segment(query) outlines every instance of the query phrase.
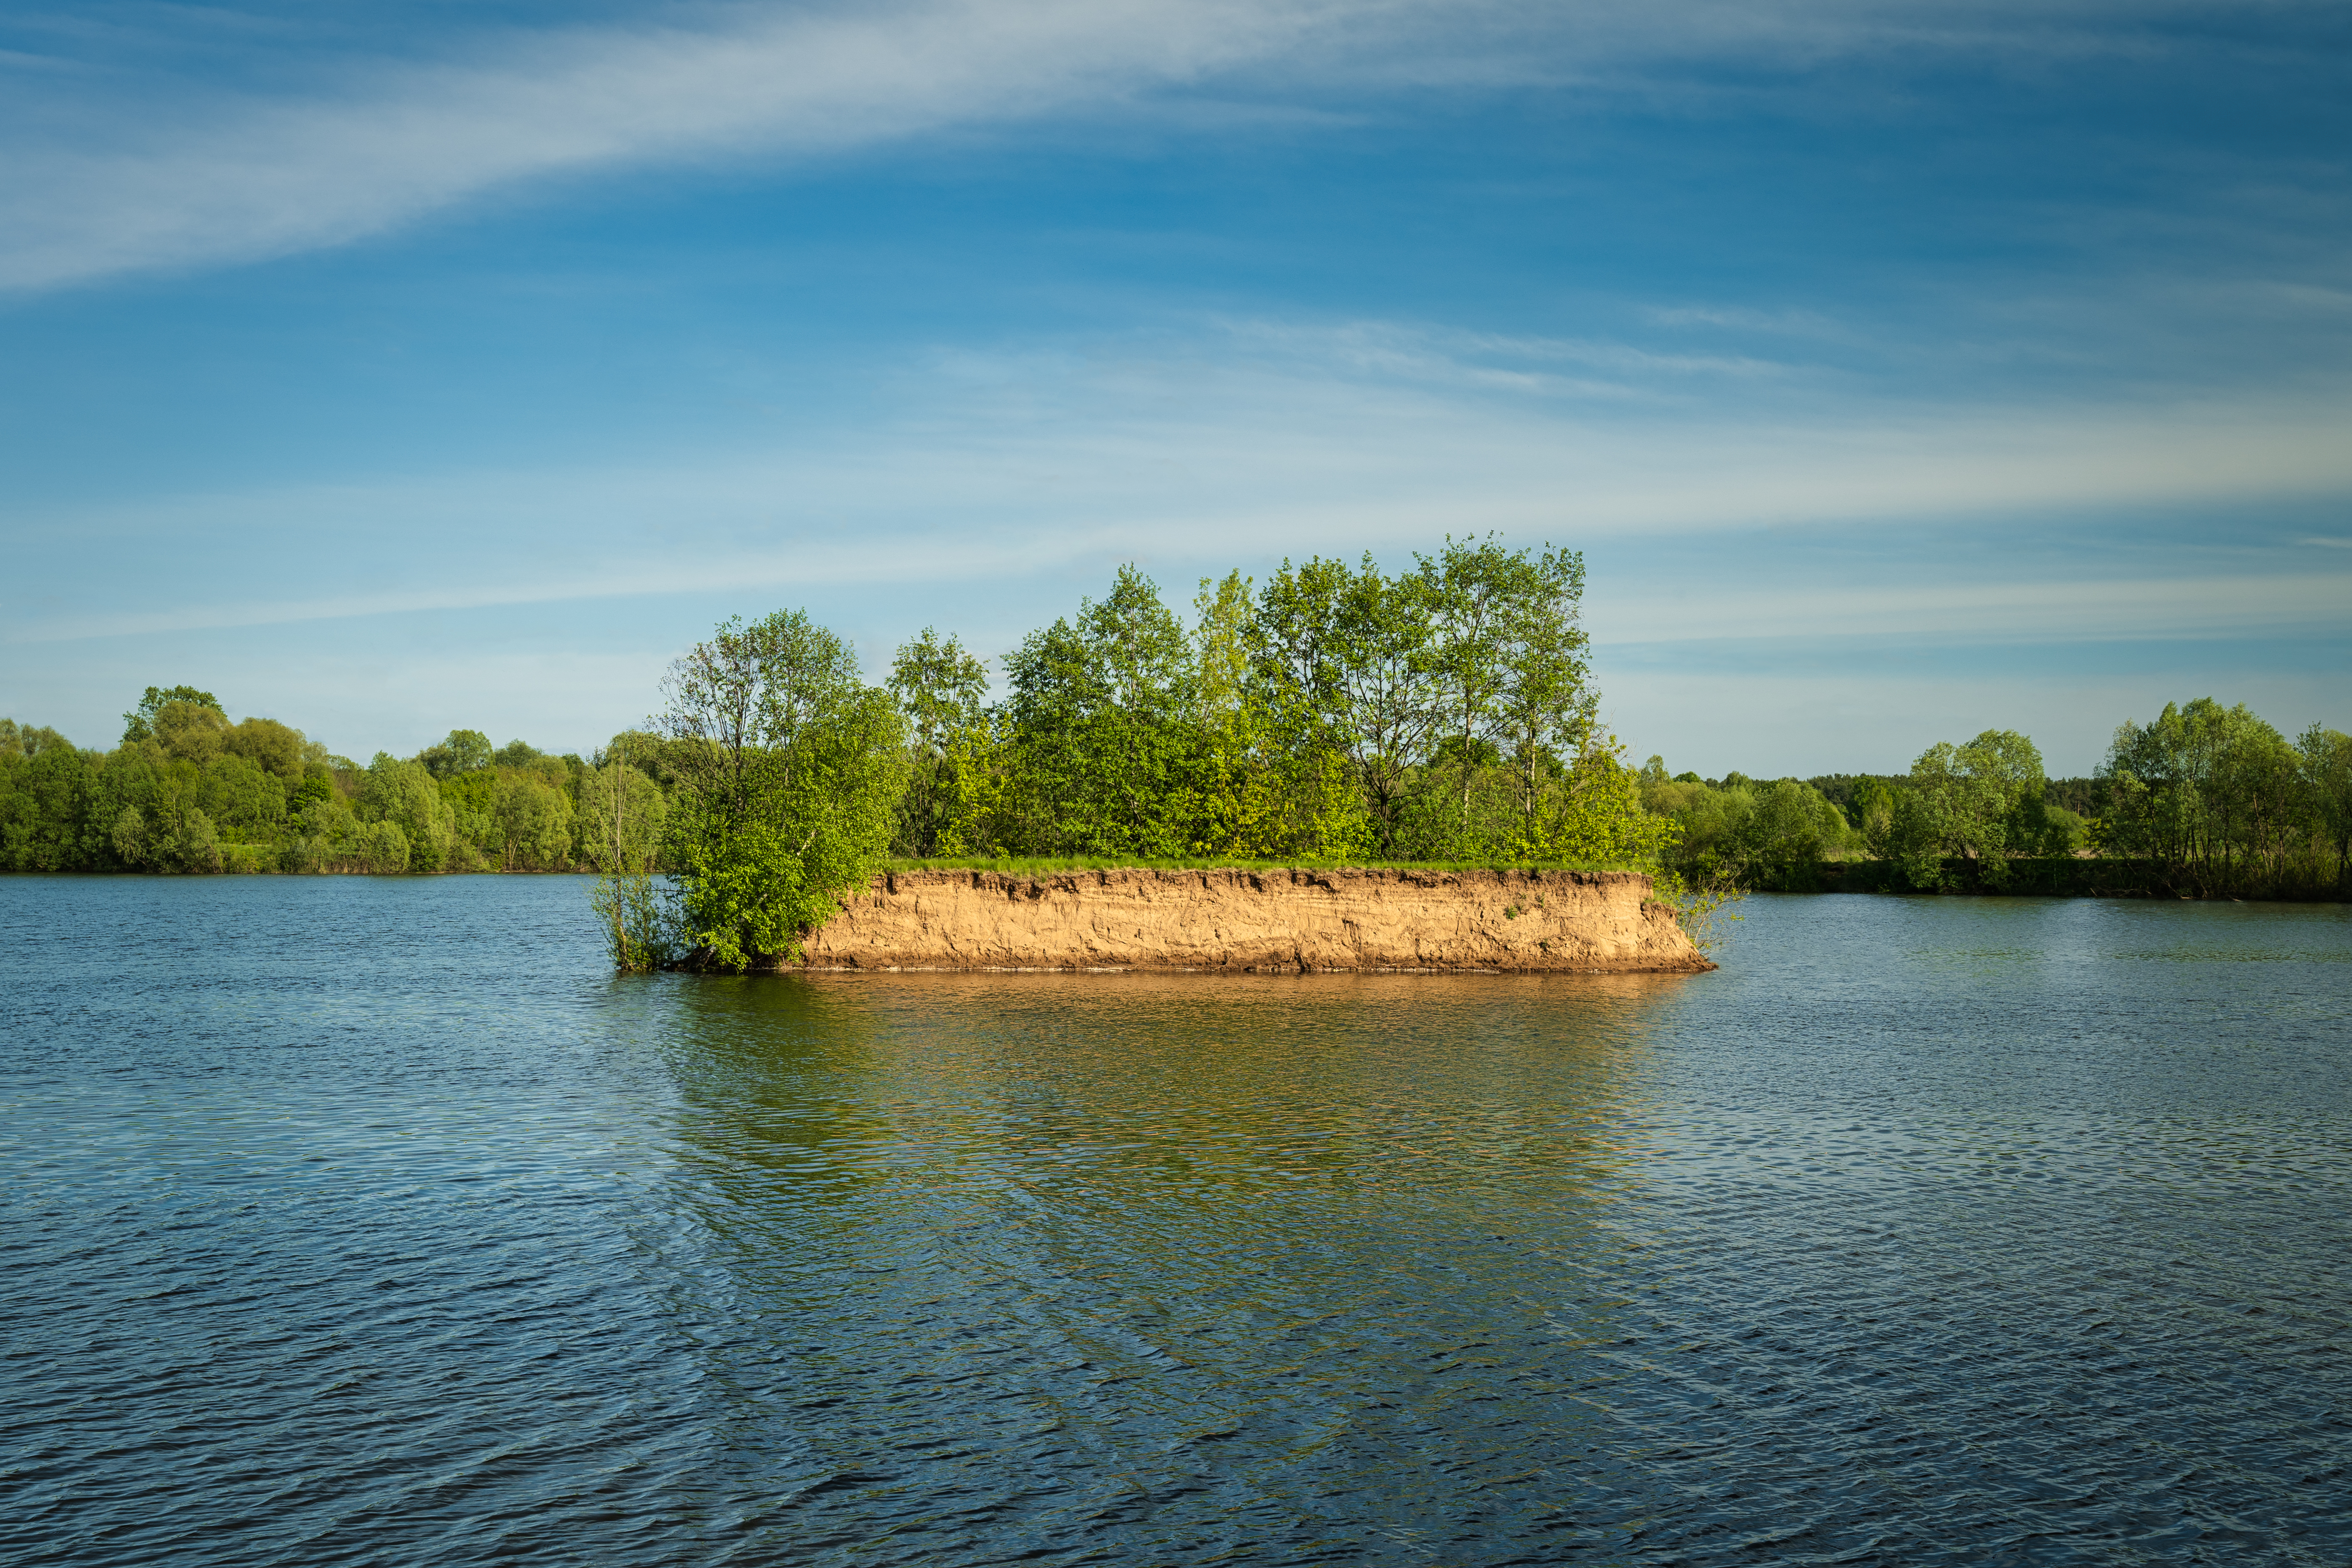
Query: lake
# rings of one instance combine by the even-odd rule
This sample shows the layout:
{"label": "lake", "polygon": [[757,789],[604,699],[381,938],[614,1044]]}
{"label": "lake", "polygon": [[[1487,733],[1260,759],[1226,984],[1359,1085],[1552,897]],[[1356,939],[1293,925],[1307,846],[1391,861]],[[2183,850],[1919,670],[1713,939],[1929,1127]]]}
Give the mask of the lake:
{"label": "lake", "polygon": [[609,976],[575,878],[85,879],[0,878],[0,1089],[8,1183],[0,1236],[0,1558],[13,1563],[2344,1563],[2352,1559],[2352,913],[2342,907],[1864,897],[1750,899],[1714,973],[1689,977]]}

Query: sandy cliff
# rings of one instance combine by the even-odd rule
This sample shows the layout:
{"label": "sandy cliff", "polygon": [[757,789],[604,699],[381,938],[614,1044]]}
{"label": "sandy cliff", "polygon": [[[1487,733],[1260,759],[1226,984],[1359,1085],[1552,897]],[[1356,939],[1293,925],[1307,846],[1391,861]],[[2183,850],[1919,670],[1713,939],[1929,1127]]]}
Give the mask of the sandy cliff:
{"label": "sandy cliff", "polygon": [[1649,879],[1628,873],[1125,869],[1025,875],[949,870],[886,874],[806,942],[804,966],[814,969],[1043,969],[1271,971],[1655,972],[1712,969],[1663,904],[1651,900]]}

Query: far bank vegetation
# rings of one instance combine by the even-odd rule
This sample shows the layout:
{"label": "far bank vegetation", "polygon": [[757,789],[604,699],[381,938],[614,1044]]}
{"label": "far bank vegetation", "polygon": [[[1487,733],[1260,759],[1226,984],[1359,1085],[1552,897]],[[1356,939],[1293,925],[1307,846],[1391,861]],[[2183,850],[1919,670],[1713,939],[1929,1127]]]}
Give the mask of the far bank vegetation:
{"label": "far bank vegetation", "polygon": [[2352,890],[2352,740],[2315,724],[2291,741],[2252,711],[2201,698],[2120,728],[2095,777],[2050,780],[2030,738],[2002,730],[1929,748],[1905,773],[1765,780],[1631,767],[1598,720],[1580,615],[1584,567],[1573,552],[1508,549],[1491,539],[1447,542],[1402,571],[1315,558],[1255,584],[1236,574],[1202,583],[1182,618],[1133,567],[1004,656],[993,701],[989,669],[954,637],[926,627],[870,685],[843,640],[798,612],[730,623],[673,667],[664,713],[583,758],[458,729],[415,755],[354,763],[268,717],[232,721],[211,691],[148,688],[111,750],[79,749],[55,731],[0,720],[0,868],[23,871],[411,873],[590,870],[620,879],[599,907],[621,942],[659,957],[675,946],[727,967],[786,950],[839,892],[889,863],[1002,867],[1235,865],[1553,866],[1651,870],[1686,910],[1729,890],[1865,887],[1911,890],[2063,889],[2054,868],[2095,860],[2133,889],[2200,896],[2340,897]]}
{"label": "far bank vegetation", "polygon": [[1838,886],[1917,891],[2105,890],[2201,897],[2339,899],[2352,893],[2352,737],[2315,723],[2292,740],[2248,709],[2200,698],[2116,730],[2104,764],[2092,778],[2049,780],[2032,741],[2011,731],[1993,731],[1926,750],[1905,774],[1751,780],[1735,773],[1715,780],[1668,773],[1663,758],[1653,756],[1640,773],[1645,807],[1676,825],[1664,864],[1683,877],[1761,889],[1806,891]]}

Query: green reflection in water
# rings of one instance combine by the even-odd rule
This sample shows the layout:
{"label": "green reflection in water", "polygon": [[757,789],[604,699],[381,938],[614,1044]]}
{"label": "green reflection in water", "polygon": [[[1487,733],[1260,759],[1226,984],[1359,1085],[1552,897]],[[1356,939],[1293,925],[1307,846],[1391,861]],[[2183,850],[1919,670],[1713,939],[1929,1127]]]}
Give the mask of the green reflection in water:
{"label": "green reflection in water", "polygon": [[[1334,1498],[1328,1463],[1372,1478],[1479,1468],[1478,1433],[1534,1424],[1569,1452],[1588,1448],[1612,1366],[1573,1367],[1580,1348],[1614,1342],[1635,1268],[1608,1211],[1631,1199],[1630,1167],[1648,1137],[1640,1094],[1646,1016],[1682,978],[893,976],[763,978],[678,986],[662,1051],[675,1085],[680,1203],[706,1237],[691,1294],[732,1331],[704,1348],[733,1434],[769,1433],[761,1461],[813,1486],[834,1457],[913,1452],[891,1485],[941,1487],[927,1467],[987,1465],[992,1486],[1081,1448],[1120,1488],[1217,1484],[1263,1499]],[[792,1456],[774,1450],[778,1431],[798,1434]]]}

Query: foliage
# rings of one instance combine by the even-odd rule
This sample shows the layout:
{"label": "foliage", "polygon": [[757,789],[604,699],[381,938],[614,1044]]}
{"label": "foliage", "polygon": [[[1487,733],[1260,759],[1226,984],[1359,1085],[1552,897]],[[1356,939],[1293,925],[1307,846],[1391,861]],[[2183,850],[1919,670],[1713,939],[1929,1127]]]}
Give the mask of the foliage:
{"label": "foliage", "polygon": [[1130,566],[1120,568],[1104,601],[1082,600],[1078,614],[1032,635],[1005,660],[1011,691],[1007,706],[1018,836],[1034,851],[1166,858],[1181,853],[1188,842],[1193,736],[1187,721],[1196,690],[1189,640],[1149,579]]}
{"label": "foliage", "polygon": [[2031,797],[2038,813],[2043,773],[2039,752],[2029,739],[2011,731],[1987,731],[1961,746],[1944,742],[1927,749],[1912,765],[1911,786],[1897,798],[1883,840],[1886,858],[1895,860],[1913,887],[1927,891],[1947,885],[1946,859],[1955,858],[1977,860],[1979,880],[1996,889],[2005,881],[2007,857],[2014,850],[2035,851],[2020,830],[2021,811]]}
{"label": "foliage", "polygon": [[737,970],[796,952],[803,932],[831,917],[843,892],[867,880],[885,860],[908,772],[905,721],[886,693],[860,684],[854,657],[845,642],[799,612],[780,612],[754,624],[733,619],[671,667],[663,721],[681,782],[668,816],[666,857],[673,874],[682,937],[708,966]]}
{"label": "foliage", "polygon": [[1728,932],[1721,928],[1743,919],[1734,907],[1747,893],[1736,879],[1717,871],[1692,877],[1670,868],[1659,872],[1653,880],[1655,896],[1675,909],[1678,925],[1702,952],[1711,954],[1719,951]]}
{"label": "foliage", "polygon": [[951,636],[942,639],[929,626],[898,649],[886,685],[908,721],[910,733],[909,785],[898,806],[893,852],[909,857],[937,854],[942,831],[951,830],[958,792],[951,754],[960,734],[979,721],[988,685],[985,666]]}
{"label": "foliage", "polygon": [[675,917],[647,873],[621,869],[602,874],[590,892],[591,907],[602,927],[614,970],[624,973],[649,973],[670,963],[676,958]]}
{"label": "foliage", "polygon": [[305,740],[299,731],[273,720],[249,717],[230,729],[224,738],[225,752],[250,762],[257,769],[289,784],[299,782],[306,774]]}
{"label": "foliage", "polygon": [[48,749],[62,747],[70,749],[70,743],[55,729],[27,725],[20,726],[15,720],[0,719],[0,758],[31,758]]}
{"label": "foliage", "polygon": [[[730,625],[672,673],[672,709],[656,728],[622,731],[587,761],[460,728],[405,762],[382,754],[362,769],[272,719],[231,721],[209,691],[149,687],[113,751],[81,751],[54,731],[0,719],[0,869],[187,872],[267,868],[293,871],[596,870],[609,878],[599,918],[623,934],[615,963],[635,963],[675,938],[703,962],[735,966],[789,952],[882,858],[1018,868],[1095,866],[1560,865],[1649,868],[1696,930],[1727,890],[1824,886],[2161,888],[2209,895],[2352,895],[2352,741],[2315,724],[2292,742],[2247,710],[2200,699],[2123,728],[2095,779],[2047,780],[2031,741],[2000,729],[1925,751],[1906,774],[1707,781],[1653,756],[1636,772],[1597,721],[1580,624],[1582,564],[1571,552],[1451,539],[1400,573],[1316,557],[1255,583],[1236,572],[1201,583],[1182,620],[1133,566],[1006,656],[1003,700],[991,704],[985,667],[959,639],[929,627],[898,649],[882,691],[866,689],[841,642],[798,615]],[[1840,872],[1832,863],[1864,854],[1885,864]],[[2132,861],[2111,875],[2090,868],[2096,856]]]}
{"label": "foliage", "polygon": [[582,779],[574,820],[578,859],[605,875],[644,875],[657,868],[667,815],[668,802],[656,784],[633,766],[616,761],[585,772]]}
{"label": "foliage", "polygon": [[1678,838],[1664,853],[1664,864],[1682,888],[1699,889],[1733,888],[1801,890],[1817,887],[1825,863],[1854,847],[1858,836],[1837,809],[1813,786],[1792,778],[1758,784],[1735,773],[1722,786],[1664,780],[1662,763],[1641,792],[1647,811],[1675,822]]}
{"label": "foliage", "polygon": [[407,848],[406,870],[422,873],[443,870],[457,842],[455,810],[442,797],[430,773],[420,763],[400,761],[380,752],[367,769],[356,805],[356,815],[362,823],[388,822],[398,828]]}
{"label": "foliage", "polygon": [[502,767],[495,770],[489,826],[501,869],[552,869],[571,864],[573,809],[571,797],[540,771]]}
{"label": "foliage", "polygon": [[2157,860],[2191,891],[2237,895],[2345,885],[2340,760],[2343,737],[2315,725],[2295,744],[2242,704],[2229,709],[2209,698],[2167,708],[2148,725],[2127,722],[2117,730],[2102,773],[2111,788],[2097,837],[2104,851]]}
{"label": "foliage", "polygon": [[939,828],[928,843],[940,854],[1111,857],[1148,862],[1182,858],[1513,861],[1598,856],[1647,858],[1663,832],[1639,811],[1612,744],[1596,731],[1576,616],[1582,565],[1571,553],[1453,541],[1394,579],[1370,561],[1286,563],[1260,590],[1238,574],[1200,584],[1189,632],[1165,606],[1150,578],[1123,567],[1105,598],[1034,635],[1005,660],[1012,693],[1000,709],[963,713],[940,744]]}
{"label": "foliage", "polygon": [[2339,893],[2352,891],[2352,737],[2314,723],[2297,740],[2298,761],[2305,785],[2305,802],[2309,823],[2320,842],[2332,847],[2336,866],[2336,887]]}
{"label": "foliage", "polygon": [[221,706],[214,694],[185,685],[168,688],[147,687],[138,705],[124,715],[125,730],[121,739],[125,744],[148,740],[153,733],[154,721],[163,708],[170,703],[184,702],[218,711]]}
{"label": "foliage", "polygon": [[444,741],[424,750],[415,760],[425,767],[436,781],[445,781],[490,768],[493,760],[491,747],[487,735],[476,730],[452,729]]}

